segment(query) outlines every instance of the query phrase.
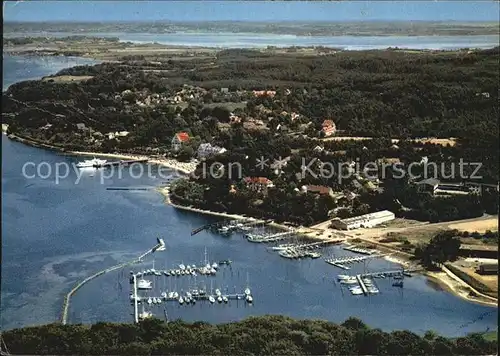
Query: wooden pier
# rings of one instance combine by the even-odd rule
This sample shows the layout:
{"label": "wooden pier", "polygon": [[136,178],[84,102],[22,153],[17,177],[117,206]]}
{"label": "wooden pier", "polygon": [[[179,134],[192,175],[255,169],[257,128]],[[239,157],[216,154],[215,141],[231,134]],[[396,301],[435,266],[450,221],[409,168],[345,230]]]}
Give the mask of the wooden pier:
{"label": "wooden pier", "polygon": [[404,269],[385,271],[373,272],[360,274],[361,279],[362,278],[367,277],[374,277],[376,278],[382,275],[385,277],[403,276],[411,276],[411,273],[417,272],[421,269],[415,268],[410,268],[408,269]]}
{"label": "wooden pier", "polygon": [[364,283],[363,279],[362,281],[362,276],[358,274],[357,276],[356,274],[356,278],[365,296],[366,295],[368,294],[368,291],[365,284]]}
{"label": "wooden pier", "polygon": [[343,264],[345,264],[356,263],[375,258],[383,257],[386,255],[382,254],[378,254],[380,255],[371,255],[356,257],[346,256],[338,258],[326,259],[325,258],[325,262],[334,266],[347,270],[349,269],[348,267]]}
{"label": "wooden pier", "polygon": [[138,304],[137,285],[137,279],[135,275],[133,277],[133,283],[134,309],[134,319],[135,323],[137,323],[139,322],[138,311]]}
{"label": "wooden pier", "polygon": [[252,242],[263,243],[272,242],[282,240],[296,233],[295,230],[289,230],[291,231],[287,231],[274,234],[268,236],[262,235],[247,234],[246,236],[248,241]]}

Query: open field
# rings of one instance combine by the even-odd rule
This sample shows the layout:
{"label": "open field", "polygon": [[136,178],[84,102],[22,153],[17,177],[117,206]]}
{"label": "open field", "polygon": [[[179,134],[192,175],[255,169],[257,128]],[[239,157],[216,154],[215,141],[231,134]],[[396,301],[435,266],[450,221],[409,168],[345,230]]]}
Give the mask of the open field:
{"label": "open field", "polygon": [[[457,143],[456,138],[418,138],[412,140],[420,143],[430,143],[445,146],[449,145],[454,147]],[[354,140],[358,141],[363,140],[369,140],[373,137],[365,137],[343,136],[333,136],[335,137],[330,137],[319,139],[322,141],[333,141]],[[397,143],[401,140],[394,138],[390,140],[394,143]]]}
{"label": "open field", "polygon": [[456,229],[462,231],[467,231],[472,232],[476,231],[480,233],[484,233],[488,230],[493,231],[498,231],[498,221],[496,218],[494,219],[481,220],[477,221],[459,222],[449,225],[448,228],[452,229]]}

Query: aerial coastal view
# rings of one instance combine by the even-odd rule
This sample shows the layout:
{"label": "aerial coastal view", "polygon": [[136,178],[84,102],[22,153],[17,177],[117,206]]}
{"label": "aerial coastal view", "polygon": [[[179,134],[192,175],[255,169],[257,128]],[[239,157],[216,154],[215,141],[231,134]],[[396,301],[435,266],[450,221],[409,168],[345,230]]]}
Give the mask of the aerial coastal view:
{"label": "aerial coastal view", "polygon": [[497,354],[498,311],[499,83],[499,1],[348,2],[154,1],[132,2],[84,1],[11,2],[4,3],[2,125],[2,246],[0,318],[0,347],[2,354],[200,355],[220,354],[249,355],[488,355]]}

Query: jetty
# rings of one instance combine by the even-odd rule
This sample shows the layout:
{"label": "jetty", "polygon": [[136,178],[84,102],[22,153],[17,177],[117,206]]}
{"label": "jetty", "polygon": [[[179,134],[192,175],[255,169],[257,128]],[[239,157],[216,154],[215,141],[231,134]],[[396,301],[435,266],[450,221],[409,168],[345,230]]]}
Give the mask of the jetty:
{"label": "jetty", "polygon": [[366,286],[361,276],[362,275],[356,275],[356,278],[362,290],[364,295],[367,295],[368,293],[367,287]]}
{"label": "jetty", "polygon": [[291,248],[304,249],[306,250],[316,248],[323,247],[321,246],[332,244],[338,244],[344,241],[342,240],[326,240],[324,241],[315,242],[311,243],[297,244],[295,243],[283,244],[273,247],[270,248],[273,250],[278,250],[276,251],[285,250]]}
{"label": "jetty", "polygon": [[356,253],[367,255],[371,255],[377,252],[375,250],[371,250],[359,248],[354,246],[346,246],[342,249]]}
{"label": "jetty", "polygon": [[71,297],[83,286],[87,283],[96,278],[102,275],[122,268],[133,264],[141,262],[144,257],[158,250],[164,246],[160,242],[152,248],[142,254],[134,260],[118,264],[100,271],[86,278],[82,281],[78,283],[75,287],[71,289],[65,297],[63,304],[63,311],[61,321],[62,325],[66,325],[67,323],[68,314],[70,302]]}
{"label": "jetty", "polygon": [[325,259],[325,262],[334,266],[347,270],[350,268],[344,265],[346,264],[357,263],[370,259],[382,257],[387,256],[383,254],[378,255],[354,256],[355,257],[349,256],[345,256],[337,258],[335,258]]}
{"label": "jetty", "polygon": [[294,248],[289,248],[278,252],[281,257],[292,259],[299,258],[311,257],[312,258],[317,258],[321,257],[321,254],[317,252],[308,251],[300,249]]}
{"label": "jetty", "polygon": [[[399,277],[404,276],[411,277],[412,273],[420,271],[421,269],[415,267],[415,268],[402,269],[396,270],[382,271],[366,273],[358,274],[362,278],[376,278],[395,277]],[[341,277],[339,274],[339,279],[345,278],[346,276],[342,275]],[[347,276],[347,277],[351,278],[355,278],[357,276]]]}
{"label": "jetty", "polygon": [[285,239],[292,235],[296,233],[295,230],[291,230],[287,231],[274,234],[269,235],[259,234],[247,234],[245,235],[248,241],[252,242],[261,243],[265,243],[277,241]]}
{"label": "jetty", "polygon": [[191,236],[192,236],[204,230],[211,229],[218,230],[223,229],[228,231],[239,230],[246,230],[243,228],[249,228],[253,226],[263,224],[261,225],[265,226],[270,224],[274,222],[271,220],[260,220],[249,218],[250,219],[236,220],[231,220],[227,221],[227,220],[217,222],[204,225],[191,231]]}

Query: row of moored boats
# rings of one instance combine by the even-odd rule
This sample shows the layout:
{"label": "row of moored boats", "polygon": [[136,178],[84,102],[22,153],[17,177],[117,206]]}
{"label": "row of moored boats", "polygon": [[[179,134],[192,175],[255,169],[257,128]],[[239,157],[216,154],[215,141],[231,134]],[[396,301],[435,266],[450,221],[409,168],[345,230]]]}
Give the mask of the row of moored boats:
{"label": "row of moored boats", "polygon": [[[141,302],[145,300],[147,304],[152,305],[160,304],[164,301],[173,301],[177,300],[180,305],[186,304],[196,304],[196,300],[207,300],[212,304],[216,302],[221,303],[228,303],[229,299],[229,296],[222,293],[220,289],[215,289],[215,295],[207,295],[206,291],[195,289],[184,294],[180,294],[177,292],[162,292],[161,297],[142,297],[131,295],[131,301],[137,300],[137,302]],[[235,295],[235,299],[241,300],[242,299],[249,303],[253,303],[253,299],[250,288],[246,288],[243,295]]]}

